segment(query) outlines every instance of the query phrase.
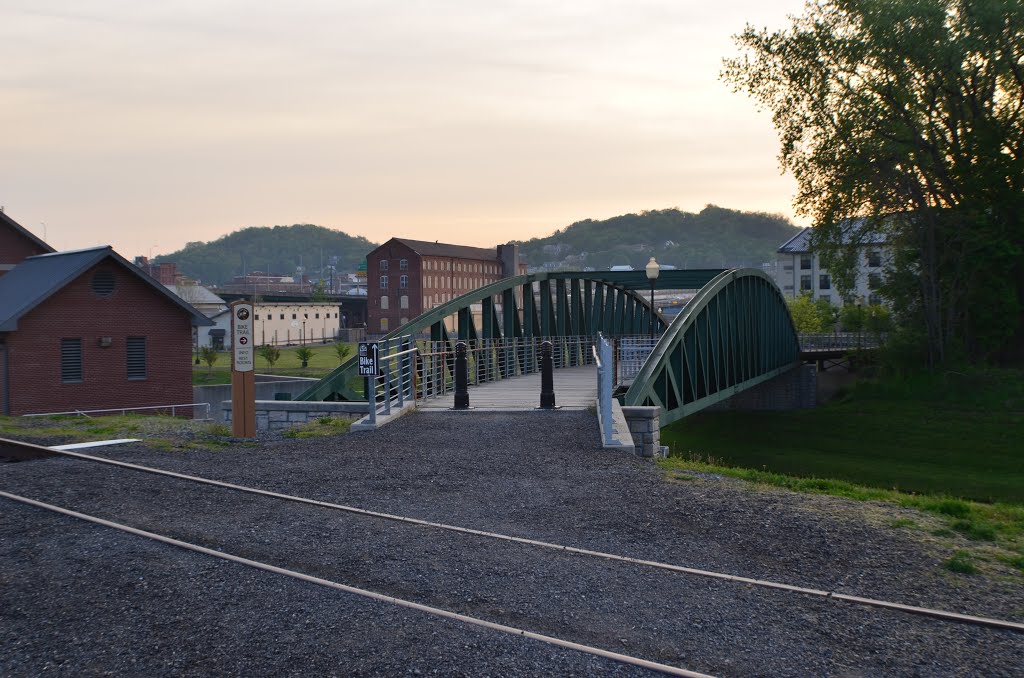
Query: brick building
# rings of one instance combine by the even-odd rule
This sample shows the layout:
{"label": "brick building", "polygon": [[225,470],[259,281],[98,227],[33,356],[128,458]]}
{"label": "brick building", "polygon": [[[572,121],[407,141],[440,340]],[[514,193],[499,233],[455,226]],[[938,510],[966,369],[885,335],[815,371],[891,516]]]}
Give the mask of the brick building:
{"label": "brick building", "polygon": [[1,209],[0,212],[0,277],[6,274],[25,259],[32,256],[55,252],[53,248],[6,215]]}
{"label": "brick building", "polygon": [[466,293],[497,281],[503,278],[526,273],[526,264],[519,261],[518,245],[499,245],[495,250],[398,238],[393,238],[367,255],[368,303],[368,332],[382,334],[392,331],[420,314]]}
{"label": "brick building", "polygon": [[[7,415],[77,410],[192,403],[191,358],[193,326],[212,324],[203,315],[106,246],[74,251],[43,254],[26,258],[0,277],[0,413]],[[4,222],[0,226],[0,243],[10,242],[12,227]]]}

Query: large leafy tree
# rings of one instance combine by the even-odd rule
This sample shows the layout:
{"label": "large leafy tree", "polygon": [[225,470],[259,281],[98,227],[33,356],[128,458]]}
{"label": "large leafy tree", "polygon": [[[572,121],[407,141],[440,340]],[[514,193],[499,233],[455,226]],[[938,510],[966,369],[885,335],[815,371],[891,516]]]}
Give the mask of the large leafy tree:
{"label": "large leafy tree", "polygon": [[858,243],[885,238],[895,254],[884,290],[903,319],[922,328],[931,363],[944,361],[958,347],[983,358],[1024,344],[1024,5],[1019,0],[821,0],[809,3],[788,29],[775,32],[747,27],[736,39],[743,53],[725,61],[724,78],[770,111],[781,138],[780,162],[798,181],[796,209],[815,223],[811,244],[821,253],[840,288],[852,288]]}

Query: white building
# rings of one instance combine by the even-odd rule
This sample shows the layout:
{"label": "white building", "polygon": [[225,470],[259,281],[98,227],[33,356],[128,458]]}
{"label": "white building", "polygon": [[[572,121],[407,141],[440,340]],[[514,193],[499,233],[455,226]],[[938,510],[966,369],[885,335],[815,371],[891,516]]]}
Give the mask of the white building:
{"label": "white building", "polygon": [[257,345],[271,344],[280,345],[332,342],[338,339],[341,327],[340,309],[338,303],[257,302],[254,306],[254,339]]}
{"label": "white building", "polygon": [[785,297],[794,298],[803,293],[808,293],[815,299],[822,298],[839,307],[847,303],[881,304],[882,300],[876,290],[884,276],[884,271],[889,259],[889,253],[881,236],[872,238],[870,242],[859,246],[855,289],[847,292],[845,300],[835,288],[829,272],[821,266],[817,255],[810,250],[811,228],[806,228],[777,249],[776,282]]}

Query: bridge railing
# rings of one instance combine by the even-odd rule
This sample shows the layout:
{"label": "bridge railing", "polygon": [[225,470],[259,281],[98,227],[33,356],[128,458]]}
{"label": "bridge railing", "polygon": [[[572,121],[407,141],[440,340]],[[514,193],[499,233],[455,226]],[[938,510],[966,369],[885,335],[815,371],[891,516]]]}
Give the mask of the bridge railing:
{"label": "bridge railing", "polygon": [[884,344],[886,337],[885,333],[869,332],[835,332],[831,333],[802,333],[798,334],[801,352],[829,352],[877,348]]}
{"label": "bridge railing", "polygon": [[[470,386],[537,373],[540,368],[540,344],[544,341],[551,341],[554,349],[553,356],[555,369],[594,364],[592,349],[595,339],[588,336],[569,336],[565,337],[504,338],[467,340],[468,378]],[[455,341],[420,341],[416,360],[415,375],[415,398],[424,399],[442,396],[454,391]]]}
{"label": "bridge railing", "polygon": [[377,359],[380,373],[375,377],[369,377],[370,391],[367,395],[367,400],[370,404],[368,416],[371,425],[376,425],[377,414],[390,415],[392,406],[403,407],[407,399],[412,400],[415,396],[414,388],[415,378],[414,366],[419,349],[415,345],[411,337],[398,337],[379,342]]}
{"label": "bridge railing", "polygon": [[599,335],[599,339],[592,348],[593,357],[597,367],[597,382],[598,404],[603,437],[606,444],[610,444],[614,439],[614,430],[612,412],[612,401],[615,377],[614,372],[613,348],[605,338]]}

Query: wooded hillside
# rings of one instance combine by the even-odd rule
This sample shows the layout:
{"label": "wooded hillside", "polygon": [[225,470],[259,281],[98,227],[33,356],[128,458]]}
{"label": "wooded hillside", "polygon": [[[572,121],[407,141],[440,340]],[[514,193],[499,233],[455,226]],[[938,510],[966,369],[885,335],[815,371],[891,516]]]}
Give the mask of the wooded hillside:
{"label": "wooded hillside", "polygon": [[311,279],[321,278],[321,261],[325,270],[333,264],[338,272],[353,272],[365,257],[377,245],[362,237],[352,237],[343,232],[310,224],[297,224],[292,226],[252,227],[236,231],[211,242],[190,242],[181,250],[157,257],[155,261],[176,262],[179,271],[208,285],[217,285],[229,282],[233,276],[255,271],[274,274],[295,275],[300,265]]}
{"label": "wooded hillside", "polygon": [[697,215],[676,209],[657,210],[619,216],[600,221],[588,220],[577,222],[545,238],[537,238],[519,243],[521,255],[525,257],[531,269],[560,270],[605,269],[615,265],[631,265],[637,269],[643,268],[652,255],[661,263],[684,268],[722,268],[742,266],[759,266],[762,262],[775,261],[775,250],[800,230],[783,216],[731,210],[709,205]]}

